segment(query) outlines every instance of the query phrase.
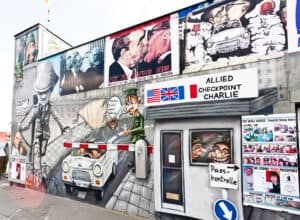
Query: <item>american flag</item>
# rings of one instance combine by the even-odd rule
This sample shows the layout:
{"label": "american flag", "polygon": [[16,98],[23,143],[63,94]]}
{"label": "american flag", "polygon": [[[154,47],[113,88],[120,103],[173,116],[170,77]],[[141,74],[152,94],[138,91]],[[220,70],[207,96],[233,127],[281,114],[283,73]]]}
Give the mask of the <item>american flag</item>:
{"label": "american flag", "polygon": [[179,86],[177,87],[169,87],[163,88],[157,89],[159,88],[148,90],[147,91],[147,102],[150,103],[156,103],[170,101],[181,100],[185,98],[184,95],[184,86]]}
{"label": "american flag", "polygon": [[150,89],[152,90],[148,90],[147,93],[147,102],[149,103],[153,103],[160,102],[160,89]]}

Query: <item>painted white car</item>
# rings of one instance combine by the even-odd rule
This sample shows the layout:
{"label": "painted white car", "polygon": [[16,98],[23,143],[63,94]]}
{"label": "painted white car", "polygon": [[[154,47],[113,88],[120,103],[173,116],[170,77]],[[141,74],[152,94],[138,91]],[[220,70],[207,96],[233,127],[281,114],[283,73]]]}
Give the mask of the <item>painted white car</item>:
{"label": "painted white car", "polygon": [[62,162],[62,179],[65,185],[67,193],[71,193],[73,188],[82,188],[87,189],[94,190],[96,200],[100,200],[103,198],[104,190],[104,186],[107,181],[111,175],[115,176],[117,171],[118,155],[118,151],[110,151],[95,149],[74,149]]}
{"label": "painted white car", "polygon": [[240,49],[245,49],[249,47],[250,43],[250,34],[247,28],[243,27],[240,21],[241,20],[232,20],[223,24],[215,25],[212,36],[207,41],[207,50],[208,54],[213,55],[232,52],[237,50]]}

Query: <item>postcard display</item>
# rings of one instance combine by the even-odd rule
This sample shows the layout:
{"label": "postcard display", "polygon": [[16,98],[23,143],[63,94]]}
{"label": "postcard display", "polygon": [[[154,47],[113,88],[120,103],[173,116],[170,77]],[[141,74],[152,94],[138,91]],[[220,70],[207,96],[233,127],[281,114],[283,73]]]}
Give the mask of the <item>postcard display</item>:
{"label": "postcard display", "polygon": [[242,162],[243,194],[243,204],[256,207],[279,211],[284,211],[300,215],[299,181],[298,158],[296,119],[295,114],[280,114],[272,115],[246,116],[242,117],[242,154],[243,158]]}

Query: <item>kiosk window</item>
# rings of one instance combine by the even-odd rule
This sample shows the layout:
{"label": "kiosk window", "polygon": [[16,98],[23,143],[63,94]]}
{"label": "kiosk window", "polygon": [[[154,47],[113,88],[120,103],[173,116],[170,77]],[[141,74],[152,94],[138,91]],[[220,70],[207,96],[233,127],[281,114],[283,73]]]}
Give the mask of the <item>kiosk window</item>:
{"label": "kiosk window", "polygon": [[168,133],[164,133],[163,136],[163,161],[163,166],[166,167],[181,167],[181,138],[180,133],[171,133],[173,134]]}
{"label": "kiosk window", "polygon": [[162,164],[162,199],[164,203],[169,203],[179,205],[183,205],[183,184],[182,161],[182,136],[181,132],[163,132],[161,140]]}

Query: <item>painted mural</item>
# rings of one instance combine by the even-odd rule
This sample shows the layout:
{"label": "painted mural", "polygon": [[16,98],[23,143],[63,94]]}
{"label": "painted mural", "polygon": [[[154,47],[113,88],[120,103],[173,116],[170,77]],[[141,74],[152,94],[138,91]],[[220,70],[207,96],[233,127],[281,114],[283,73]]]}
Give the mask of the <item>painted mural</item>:
{"label": "painted mural", "polygon": [[[161,82],[150,81],[145,86],[144,81],[186,73],[203,68],[214,68],[278,56],[287,49],[286,24],[286,0],[237,0],[231,1],[217,0],[209,1],[173,14],[150,21],[52,56],[41,59],[34,65],[23,66],[36,61],[37,50],[32,49],[37,37],[37,30],[16,38],[16,61],[15,66],[16,84],[14,92],[14,110],[12,130],[12,146],[10,154],[10,181],[21,183],[30,188],[72,198],[77,198],[113,209],[123,210],[119,202],[127,201],[125,211],[130,212],[132,207],[136,208],[137,215],[143,216],[142,210],[152,216],[156,210],[166,207],[151,207],[154,203],[154,180],[152,171],[148,169],[150,156],[155,135],[166,151],[156,148],[158,153],[165,154],[159,161],[164,160],[161,174],[165,189],[164,202],[174,205],[185,205],[184,182],[182,168],[187,165],[190,169],[204,169],[207,164],[212,162],[229,164],[240,160],[235,155],[234,149],[240,146],[233,146],[233,133],[238,131],[229,127],[219,128],[202,128],[189,129],[187,154],[189,158],[189,163],[183,163],[181,149],[186,134],[177,131],[163,132],[160,138],[153,130],[153,121],[144,119],[144,108],[166,104],[179,104],[183,102],[221,101],[228,99],[254,98],[258,96],[257,81],[261,80],[261,67],[247,69],[246,73],[238,77],[242,72],[241,68],[234,74],[228,71],[221,74],[209,74],[204,76],[180,77],[171,81],[166,78]],[[274,170],[259,162],[261,167],[265,169],[265,202],[282,202],[277,192],[270,192],[272,179],[277,177],[286,182],[280,186],[284,196],[293,192],[288,192],[290,185],[288,178],[295,179],[294,168],[295,153],[275,152],[256,154],[255,159],[270,161],[277,159]],[[245,132],[243,148],[244,159],[254,160],[250,148],[260,145],[258,138],[273,138],[275,142],[281,142],[285,135],[273,136],[281,128],[274,128],[273,134],[262,131],[256,134],[257,140],[252,140],[252,133]],[[253,187],[251,181],[258,165],[245,163],[242,167],[244,186]],[[260,197],[253,194],[253,189],[244,192],[244,203],[261,203]],[[48,49],[42,52],[39,48],[40,55],[51,53],[58,48],[57,44],[51,46],[51,39],[46,37]],[[147,178],[138,178],[141,164],[146,167]],[[145,146],[145,158],[137,158],[139,146]],[[293,139],[287,145],[294,151],[296,146]],[[284,169],[279,164],[280,159],[288,163]],[[245,85],[252,87],[242,92]],[[163,127],[161,121],[157,121],[158,127]],[[274,148],[280,147],[280,143],[275,143]],[[286,206],[288,200],[278,206]],[[271,77],[278,72],[270,71]],[[251,74],[252,82],[246,75]],[[200,78],[204,83],[197,84]],[[166,124],[172,122],[165,119]],[[282,188],[286,183],[286,191]],[[246,177],[248,171],[251,177]],[[296,203],[299,207],[298,197]]]}
{"label": "painted mural", "polygon": [[103,86],[104,76],[104,39],[100,39],[89,44],[87,44],[78,48],[70,50],[64,53],[60,56],[60,95],[64,95],[81,92],[87,91],[99,88]]}
{"label": "painted mural", "polygon": [[223,66],[238,62],[243,63],[259,57],[273,55],[278,53],[287,49],[286,20],[286,2],[278,0],[258,0],[254,1],[244,0],[237,0],[233,1],[214,1],[213,4],[205,3],[187,9],[179,12],[180,21],[181,39],[180,44],[183,44],[181,54],[181,64],[183,71],[195,68],[203,68],[212,65],[223,63]]}
{"label": "painted mural", "polygon": [[40,59],[54,54],[67,49],[71,48],[71,46],[67,44],[67,43],[60,39],[56,36],[54,34],[50,33],[42,28],[40,28],[39,31],[40,40],[39,43],[39,54],[38,59]]}
{"label": "painted mural", "polygon": [[34,62],[37,60],[38,51],[37,30],[33,30],[17,38],[15,42],[15,69],[16,85],[18,85],[22,83],[23,75],[23,68],[24,66]]}
{"label": "painted mural", "polygon": [[69,196],[75,198],[82,191],[88,192],[87,201],[99,201],[104,206],[110,199],[116,189],[130,170],[135,171],[135,161],[134,150],[136,142],[144,142],[146,146],[150,144],[146,136],[152,127],[145,124],[144,118],[142,114],[143,107],[139,93],[136,88],[127,88],[121,93],[105,97],[101,96],[81,98],[80,93],[66,96],[60,96],[61,88],[59,84],[64,76],[59,74],[61,66],[61,54],[38,63],[33,87],[24,85],[16,95],[16,99],[24,93],[31,94],[33,101],[28,111],[21,115],[16,115],[16,124],[13,129],[13,144],[11,152],[11,171],[10,180],[15,182],[24,183],[26,187],[59,195]]}
{"label": "painted mural", "polygon": [[173,57],[179,52],[171,45],[177,42],[176,37],[171,35],[173,29],[171,16],[167,16],[161,18],[117,33],[106,38],[106,74],[109,86],[145,80],[168,75],[178,74],[178,63]]}
{"label": "painted mural", "polygon": [[289,52],[296,52],[300,50],[300,2],[299,0],[296,0],[292,1],[287,1],[287,8],[286,12],[287,16],[287,23],[289,28],[288,33],[288,48]]}

